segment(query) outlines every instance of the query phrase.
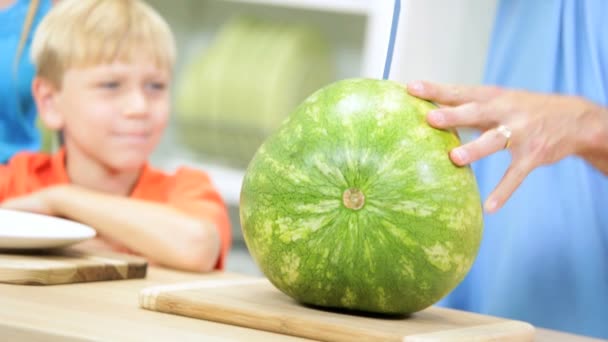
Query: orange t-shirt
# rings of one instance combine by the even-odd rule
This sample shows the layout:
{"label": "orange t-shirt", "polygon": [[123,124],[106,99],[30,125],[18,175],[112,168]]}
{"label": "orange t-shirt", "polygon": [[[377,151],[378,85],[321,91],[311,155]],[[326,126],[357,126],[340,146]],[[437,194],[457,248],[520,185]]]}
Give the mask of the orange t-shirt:
{"label": "orange t-shirt", "polygon": [[[205,219],[215,224],[219,232],[221,241],[221,250],[216,269],[223,269],[225,261],[231,242],[231,233],[230,224],[226,208],[221,197],[212,185],[209,178],[205,173],[187,168],[180,168],[172,176],[154,169],[146,164],[131,194],[130,198],[167,204],[188,214]],[[10,198],[26,195],[50,186],[70,183],[65,166],[65,149],[61,150],[53,155],[26,152],[15,155],[8,164],[0,167],[0,202]]]}

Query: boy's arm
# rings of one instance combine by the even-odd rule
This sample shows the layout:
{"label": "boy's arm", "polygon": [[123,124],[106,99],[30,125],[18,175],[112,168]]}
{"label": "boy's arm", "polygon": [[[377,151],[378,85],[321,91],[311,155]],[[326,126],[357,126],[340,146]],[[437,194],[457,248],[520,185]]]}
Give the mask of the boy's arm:
{"label": "boy's arm", "polygon": [[1,203],[0,207],[64,217],[90,225],[96,229],[99,236],[104,237],[146,257],[153,262],[180,269],[196,271],[210,271],[215,268],[222,269],[231,241],[230,221],[223,203],[218,193],[214,190],[205,174],[192,170],[184,169],[179,171],[164,203],[129,198],[101,193],[73,185],[59,185],[46,188],[28,195],[14,198]]}
{"label": "boy's arm", "polygon": [[170,267],[193,271],[205,272],[213,270],[220,253],[220,239],[218,230],[210,220],[189,215],[168,205],[95,192],[84,188],[71,185],[56,186],[46,193],[46,201],[53,215],[64,217],[93,226],[101,236],[107,236],[156,263]]}
{"label": "boy's arm", "polygon": [[[177,196],[176,206],[100,193],[73,185],[58,185],[24,196],[13,198],[2,203],[0,207],[63,217],[87,224],[96,229],[99,235],[107,237],[146,257],[153,262],[170,267],[192,271],[205,272],[222,267],[223,258],[227,252],[226,233],[230,229],[225,209],[201,197]],[[188,208],[181,208],[180,202],[187,203]]]}

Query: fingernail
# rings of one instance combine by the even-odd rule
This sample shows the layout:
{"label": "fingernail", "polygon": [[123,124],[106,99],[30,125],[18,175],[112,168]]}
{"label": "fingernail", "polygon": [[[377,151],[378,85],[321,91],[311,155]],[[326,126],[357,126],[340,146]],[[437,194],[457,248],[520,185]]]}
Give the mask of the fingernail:
{"label": "fingernail", "polygon": [[440,126],[444,124],[445,122],[445,116],[442,112],[434,110],[434,111],[429,112],[428,116],[429,116],[430,121],[435,124]]}
{"label": "fingernail", "polygon": [[497,201],[495,200],[488,200],[485,205],[485,210],[488,212],[492,212],[496,209],[497,205]]}
{"label": "fingernail", "polygon": [[468,163],[468,154],[466,150],[459,148],[455,148],[457,149],[452,150],[452,153],[455,158],[456,160],[457,158],[458,163],[463,165]]}
{"label": "fingernail", "polygon": [[424,90],[424,86],[422,82],[418,81],[415,81],[408,84],[408,89],[410,89],[416,92],[421,92]]}

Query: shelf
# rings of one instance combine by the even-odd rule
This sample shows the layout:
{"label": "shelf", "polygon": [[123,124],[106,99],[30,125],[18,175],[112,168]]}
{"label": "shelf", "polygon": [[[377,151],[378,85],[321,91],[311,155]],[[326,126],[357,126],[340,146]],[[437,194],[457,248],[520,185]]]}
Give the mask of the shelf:
{"label": "shelf", "polygon": [[346,14],[361,15],[368,15],[370,12],[371,6],[373,2],[368,0],[227,0],[233,2],[247,3],[251,4],[260,5],[276,6],[280,7],[311,10]]}

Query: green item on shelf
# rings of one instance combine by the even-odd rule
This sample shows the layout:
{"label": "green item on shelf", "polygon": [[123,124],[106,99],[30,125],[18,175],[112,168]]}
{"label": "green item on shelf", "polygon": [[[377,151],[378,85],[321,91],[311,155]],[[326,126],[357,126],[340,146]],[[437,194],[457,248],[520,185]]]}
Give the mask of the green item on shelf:
{"label": "green item on shelf", "polygon": [[333,57],[328,43],[316,29],[308,26],[264,21],[248,17],[236,17],[227,22],[211,45],[181,71],[181,79],[176,91],[176,105],[178,132],[183,142],[195,151],[221,162],[235,166],[245,166],[264,139],[275,130],[291,111],[306,97],[334,79]]}

